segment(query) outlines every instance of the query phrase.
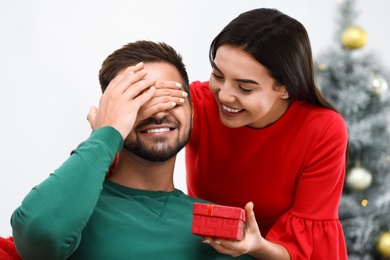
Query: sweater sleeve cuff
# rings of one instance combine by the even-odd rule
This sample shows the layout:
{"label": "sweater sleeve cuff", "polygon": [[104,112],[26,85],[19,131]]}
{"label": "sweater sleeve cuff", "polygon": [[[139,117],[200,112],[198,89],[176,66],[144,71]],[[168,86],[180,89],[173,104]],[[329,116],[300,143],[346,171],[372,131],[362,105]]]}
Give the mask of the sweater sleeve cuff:
{"label": "sweater sleeve cuff", "polygon": [[95,130],[93,130],[89,138],[89,140],[94,140],[102,142],[108,147],[115,153],[119,152],[120,150],[123,146],[124,141],[120,133],[114,128],[110,126],[105,126]]}

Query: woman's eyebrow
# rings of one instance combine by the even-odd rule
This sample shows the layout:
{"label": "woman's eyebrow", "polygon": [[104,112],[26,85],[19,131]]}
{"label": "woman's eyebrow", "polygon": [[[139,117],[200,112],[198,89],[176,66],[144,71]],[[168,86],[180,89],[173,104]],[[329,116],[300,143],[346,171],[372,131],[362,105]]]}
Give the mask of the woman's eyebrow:
{"label": "woman's eyebrow", "polygon": [[211,61],[212,68],[216,70],[220,73],[223,74],[222,72],[215,63],[214,61]]}
{"label": "woman's eyebrow", "polygon": [[235,81],[244,83],[248,83],[257,85],[261,85],[259,83],[253,80],[249,79],[235,79]]}
{"label": "woman's eyebrow", "polygon": [[[235,81],[243,83],[248,83],[257,85],[261,85],[259,83],[253,80],[249,79],[234,79]],[[217,71],[223,75],[223,73],[213,61],[211,63],[213,69],[217,70]]]}

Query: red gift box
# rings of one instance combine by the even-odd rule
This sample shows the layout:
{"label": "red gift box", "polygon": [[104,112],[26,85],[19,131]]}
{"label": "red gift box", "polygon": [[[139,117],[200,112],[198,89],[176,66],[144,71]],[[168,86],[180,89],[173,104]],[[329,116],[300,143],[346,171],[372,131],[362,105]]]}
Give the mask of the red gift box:
{"label": "red gift box", "polygon": [[245,213],[244,209],[236,207],[223,206],[219,205],[198,203],[194,202],[193,212],[192,233],[196,235],[205,236],[216,237],[228,239],[241,240],[243,236],[243,232],[245,221]]}

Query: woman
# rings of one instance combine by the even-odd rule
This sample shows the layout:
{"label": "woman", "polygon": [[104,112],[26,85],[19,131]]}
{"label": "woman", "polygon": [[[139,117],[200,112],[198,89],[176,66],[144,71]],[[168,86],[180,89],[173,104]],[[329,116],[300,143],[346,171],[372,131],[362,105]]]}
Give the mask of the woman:
{"label": "woman", "polygon": [[[209,82],[193,82],[190,89],[194,112],[193,128],[190,141],[186,147],[186,162],[188,194],[218,204],[245,207],[247,216],[244,240],[232,241],[207,237],[202,238],[203,242],[208,243],[220,252],[234,256],[248,254],[258,259],[333,259],[347,259],[346,249],[342,227],[338,217],[338,207],[343,188],[348,138],[346,126],[343,118],[321,94],[316,87],[310,41],[305,28],[301,23],[277,10],[261,8],[243,13],[229,23],[214,39],[210,47],[211,76]],[[168,86],[163,89],[156,89],[154,98],[140,109],[141,117],[171,108],[171,103],[180,105],[183,96]]]}
{"label": "woman", "polygon": [[190,141],[186,148],[187,185],[189,195],[226,205],[245,207],[248,215],[254,212],[258,225],[247,225],[245,238],[239,242],[208,238],[202,238],[217,250],[234,256],[246,253],[260,259],[348,259],[341,224],[338,218],[338,208],[343,186],[346,163],[347,133],[345,122],[330,103],[326,101],[316,87],[310,41],[305,28],[301,23],[277,10],[261,8],[243,13],[229,23],[213,40],[209,53],[212,70],[209,82],[192,82],[191,93],[194,109],[194,126]]}

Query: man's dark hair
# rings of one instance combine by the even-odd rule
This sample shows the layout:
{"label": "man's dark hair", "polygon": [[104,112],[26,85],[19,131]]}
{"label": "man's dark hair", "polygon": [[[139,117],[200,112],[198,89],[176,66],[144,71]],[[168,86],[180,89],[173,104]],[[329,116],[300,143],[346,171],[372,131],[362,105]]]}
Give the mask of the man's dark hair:
{"label": "man's dark hair", "polygon": [[157,62],[166,62],[176,67],[180,74],[184,84],[183,87],[185,91],[189,94],[189,81],[187,72],[181,56],[176,50],[167,44],[162,42],[142,41],[136,41],[128,44],[117,50],[107,57],[103,63],[99,73],[99,79],[102,91],[103,93],[109,84],[120,70],[125,69],[130,66],[134,66],[140,62],[148,63]]}

